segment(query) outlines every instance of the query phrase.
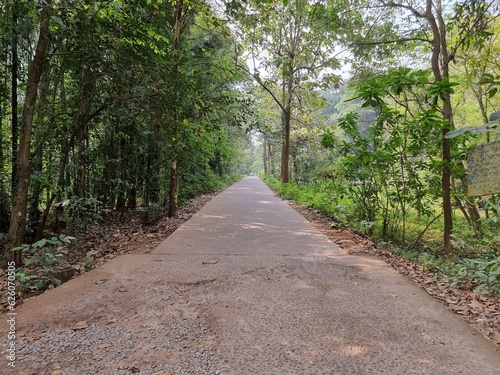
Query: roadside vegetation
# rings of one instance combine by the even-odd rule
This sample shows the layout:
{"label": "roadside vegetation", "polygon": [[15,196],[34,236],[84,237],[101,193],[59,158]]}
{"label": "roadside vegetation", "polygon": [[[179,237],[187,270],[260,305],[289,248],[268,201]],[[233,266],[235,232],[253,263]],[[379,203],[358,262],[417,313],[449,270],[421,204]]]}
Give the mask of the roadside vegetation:
{"label": "roadside vegetation", "polygon": [[417,264],[425,271],[437,278],[446,281],[448,285],[470,290],[480,294],[488,294],[500,296],[500,236],[499,225],[496,220],[485,220],[484,229],[485,233],[481,238],[477,238],[466,219],[458,213],[454,219],[456,224],[456,233],[453,237],[454,253],[453,257],[444,257],[442,252],[441,241],[442,222],[438,220],[431,224],[416,215],[409,215],[407,232],[408,242],[404,245],[394,237],[383,237],[381,231],[375,223],[370,225],[361,219],[355,205],[347,198],[337,199],[331,195],[333,190],[329,183],[306,184],[299,184],[293,183],[283,184],[275,178],[269,177],[264,180],[271,187],[281,196],[287,199],[326,214],[332,219],[330,225],[334,228],[350,228],[364,235],[368,235],[379,245],[413,263]]}

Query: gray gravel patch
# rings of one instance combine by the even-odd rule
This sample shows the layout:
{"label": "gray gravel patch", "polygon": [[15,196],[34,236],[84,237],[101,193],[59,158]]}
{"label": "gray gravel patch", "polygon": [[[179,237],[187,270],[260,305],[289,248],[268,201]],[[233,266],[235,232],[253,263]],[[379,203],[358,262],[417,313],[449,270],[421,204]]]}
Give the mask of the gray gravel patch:
{"label": "gray gravel patch", "polygon": [[[204,344],[204,336],[207,330],[200,322],[194,319],[175,317],[158,319],[158,317],[145,314],[138,314],[120,323],[104,324],[93,323],[84,329],[76,331],[68,331],[51,329],[41,333],[39,339],[30,342],[27,336],[21,337],[18,348],[19,360],[18,367],[23,369],[23,374],[49,374],[53,371],[59,370],[62,374],[101,375],[122,375],[134,373],[148,375],[164,372],[168,374],[181,374],[219,375],[218,360],[213,350]],[[126,324],[130,324],[136,329],[128,329]]]}

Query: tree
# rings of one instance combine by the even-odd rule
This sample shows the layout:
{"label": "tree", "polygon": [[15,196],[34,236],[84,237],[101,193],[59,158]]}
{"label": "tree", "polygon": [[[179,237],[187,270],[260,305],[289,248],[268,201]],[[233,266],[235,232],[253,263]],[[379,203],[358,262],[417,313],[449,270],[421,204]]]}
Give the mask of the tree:
{"label": "tree", "polygon": [[17,179],[16,188],[13,197],[13,201],[9,231],[9,246],[7,249],[7,259],[16,263],[16,265],[21,265],[22,261],[22,253],[19,251],[12,251],[13,248],[23,243],[25,231],[28,200],[28,192],[31,175],[30,160],[31,132],[33,119],[35,112],[35,106],[37,99],[38,87],[42,74],[49,43],[48,39],[49,25],[51,15],[50,10],[51,2],[47,1],[42,7],[40,13],[40,27],[38,41],[34,57],[29,67],[27,84],[22,117],[22,122],[20,132],[19,154],[17,168]]}
{"label": "tree", "polygon": [[339,19],[338,15],[342,10],[344,5],[335,3],[329,6],[319,2],[314,3],[304,0],[296,0],[282,3],[254,1],[248,2],[247,6],[232,10],[233,18],[241,29],[239,37],[242,41],[241,54],[238,58],[237,67],[250,75],[261,88],[271,96],[281,112],[281,135],[282,139],[281,160],[281,179],[285,184],[290,178],[290,139],[293,113],[297,108],[297,102],[303,91],[309,91],[317,87],[321,75],[321,83],[325,88],[337,82],[338,78],[328,70],[340,66],[336,57],[335,44]]}
{"label": "tree", "polygon": [[[444,220],[443,245],[445,254],[450,255],[452,251],[451,235],[453,230],[452,209],[452,170],[454,161],[452,155],[452,142],[446,136],[454,127],[452,100],[453,88],[457,84],[450,81],[450,65],[453,61],[458,50],[471,43],[471,41],[481,39],[488,25],[488,11],[494,3],[481,0],[459,3],[455,10],[455,23],[447,23],[447,16],[441,0],[426,0],[424,4],[412,1],[402,2],[394,2],[376,1],[371,4],[372,8],[382,10],[379,16],[388,9],[395,9],[400,11],[399,18],[395,18],[394,24],[381,27],[367,23],[367,33],[357,42],[357,46],[382,46],[398,43],[420,43],[430,48],[430,68],[434,78],[432,98],[440,103],[441,120],[441,147],[442,153],[441,172],[442,205]],[[460,25],[460,35],[450,48],[449,41],[449,34],[455,25]],[[404,20],[413,20],[413,24],[417,24],[421,27],[415,31],[413,25],[410,29],[400,30]],[[376,37],[376,30],[382,32]]]}

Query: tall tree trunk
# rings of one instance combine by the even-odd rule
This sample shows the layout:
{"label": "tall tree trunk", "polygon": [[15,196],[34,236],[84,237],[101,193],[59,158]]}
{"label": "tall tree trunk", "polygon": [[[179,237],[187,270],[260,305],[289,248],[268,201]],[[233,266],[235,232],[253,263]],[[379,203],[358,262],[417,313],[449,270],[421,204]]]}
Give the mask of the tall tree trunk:
{"label": "tall tree trunk", "polygon": [[295,54],[297,39],[297,35],[293,23],[291,23],[287,26],[289,27],[288,34],[287,59],[283,69],[283,96],[282,101],[283,105],[282,110],[282,141],[281,178],[282,183],[288,183],[290,180],[290,144],[291,122],[291,113],[293,89],[294,67]]}
{"label": "tall tree trunk", "polygon": [[[0,232],[6,232],[8,228],[9,222],[10,217],[9,212],[8,192],[4,185],[5,184],[0,184]],[[7,115],[6,111],[7,111],[6,104],[9,99],[4,93],[3,90],[0,90],[0,145],[3,145],[4,140],[3,127],[3,118]],[[6,160],[5,159],[4,148],[0,146],[0,179],[4,180],[6,170],[5,165]],[[6,79],[2,84],[7,87]]]}
{"label": "tall tree trunk", "polygon": [[18,46],[18,2],[14,0],[12,7],[12,26],[11,33],[12,31],[11,52],[12,56],[11,75],[11,146],[12,164],[11,185],[12,195],[14,195],[17,181],[18,148],[19,135],[18,114],[18,71],[19,67]]}
{"label": "tall tree trunk", "polygon": [[174,96],[172,112],[173,138],[173,152],[170,170],[169,199],[168,202],[168,217],[174,217],[176,212],[178,201],[178,144],[179,120],[178,116],[179,92],[179,64],[180,42],[183,12],[183,0],[178,0],[175,6],[174,13],[174,25],[173,23],[174,33],[173,53],[174,67],[173,76]]}
{"label": "tall tree trunk", "polygon": [[[68,139],[69,131],[66,120],[62,124],[62,141],[59,166],[57,186],[46,201],[44,210],[36,234],[35,241],[40,240],[43,236],[47,220],[53,203],[56,199],[60,199],[60,193],[64,190],[65,176],[65,172],[71,148],[71,142],[73,141]],[[64,114],[67,110],[65,92],[64,69],[62,67],[59,75],[60,93],[60,102],[61,110]],[[58,84],[56,79],[56,83],[54,86],[54,97],[56,97]]]}
{"label": "tall tree trunk", "polygon": [[[446,138],[447,133],[453,128],[453,121],[451,101],[451,94],[447,92],[442,103],[442,115],[443,119],[442,134],[442,164],[443,164],[441,184],[442,188],[442,204],[444,221],[443,240],[444,253],[448,256],[453,252],[451,238],[453,229],[451,195],[451,140]],[[441,0],[437,0],[435,5],[433,0],[427,0],[426,7],[426,16],[433,32],[431,64],[433,75],[436,82],[441,82],[449,79],[449,59],[446,40],[446,28],[442,16],[442,7]],[[436,9],[437,20],[432,11]]]}
{"label": "tall tree trunk", "polygon": [[50,15],[49,9],[51,1],[47,0],[46,4],[41,11],[41,22],[38,42],[33,60],[29,66],[26,92],[23,110],[22,121],[20,135],[19,154],[17,172],[17,181],[11,214],[11,220],[9,230],[9,243],[6,253],[6,258],[10,261],[14,261],[17,267],[21,266],[22,262],[22,252],[19,251],[13,252],[13,248],[23,243],[25,234],[26,219],[30,178],[30,158],[31,132],[37,98],[38,87],[42,73],[48,48],[48,39]]}
{"label": "tall tree trunk", "polygon": [[89,71],[90,67],[84,67],[80,76],[79,103],[78,112],[75,116],[76,142],[75,141],[76,151],[76,160],[77,168],[76,168],[74,193],[78,198],[82,198],[86,197],[87,193],[88,163],[88,156],[87,156],[89,141],[89,123],[100,111],[99,109],[90,114],[92,101],[95,94],[95,88],[97,77]]}
{"label": "tall tree trunk", "polygon": [[263,137],[263,158],[264,174],[267,178],[268,174],[268,166],[267,141],[265,137]]}
{"label": "tall tree trunk", "polygon": [[291,122],[292,91],[293,89],[293,79],[290,75],[291,67],[287,69],[287,76],[283,84],[283,98],[282,121],[282,142],[281,165],[281,183],[288,183],[290,180],[290,172],[289,168],[290,164],[290,144]]}
{"label": "tall tree trunk", "polygon": [[290,107],[286,107],[282,114],[282,146],[281,169],[281,183],[288,183],[290,175],[289,169],[290,153],[290,132],[291,128],[290,119]]}

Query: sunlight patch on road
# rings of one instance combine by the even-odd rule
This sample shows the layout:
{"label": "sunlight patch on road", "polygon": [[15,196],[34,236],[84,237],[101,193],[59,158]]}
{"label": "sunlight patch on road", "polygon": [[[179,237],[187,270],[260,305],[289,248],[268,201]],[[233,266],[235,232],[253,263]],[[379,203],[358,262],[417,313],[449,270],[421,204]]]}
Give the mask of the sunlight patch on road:
{"label": "sunlight patch on road", "polygon": [[343,353],[354,356],[358,356],[366,353],[367,351],[368,350],[364,347],[358,346],[350,346],[343,349],[342,348]]}
{"label": "sunlight patch on road", "polygon": [[206,218],[224,219],[228,218],[226,217],[228,216],[220,215],[199,215]]}

